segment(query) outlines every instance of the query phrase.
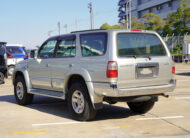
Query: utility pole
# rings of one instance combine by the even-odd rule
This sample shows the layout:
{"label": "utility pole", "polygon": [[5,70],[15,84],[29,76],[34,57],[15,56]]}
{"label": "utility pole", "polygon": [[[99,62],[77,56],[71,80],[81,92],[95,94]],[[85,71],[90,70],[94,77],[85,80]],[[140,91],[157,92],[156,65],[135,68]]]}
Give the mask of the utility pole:
{"label": "utility pole", "polygon": [[79,30],[78,29],[78,20],[76,18],[75,23],[75,31]]}
{"label": "utility pole", "polygon": [[131,29],[131,23],[132,25],[131,16],[131,8],[132,10],[131,5],[132,7],[131,1],[133,0],[129,0],[129,29]]}
{"label": "utility pole", "polygon": [[60,28],[61,25],[59,21],[58,23],[58,33],[60,36],[61,32],[61,26]]}
{"label": "utility pole", "polygon": [[90,2],[89,4],[88,2],[88,7],[90,10],[90,19],[91,29],[94,29],[94,20],[93,13],[92,2]]}
{"label": "utility pole", "polygon": [[67,28],[68,28],[67,24],[64,25],[65,31],[66,34],[67,32]]}

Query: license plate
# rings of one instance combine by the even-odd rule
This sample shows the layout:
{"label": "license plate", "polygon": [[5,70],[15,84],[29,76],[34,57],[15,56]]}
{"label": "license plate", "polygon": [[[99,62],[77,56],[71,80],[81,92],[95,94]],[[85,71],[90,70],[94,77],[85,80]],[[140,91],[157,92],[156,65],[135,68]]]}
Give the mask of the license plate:
{"label": "license plate", "polygon": [[143,64],[138,64],[136,67],[136,78],[139,79],[143,79],[154,78],[158,76],[159,68],[160,67],[156,64],[147,64],[149,65]]}

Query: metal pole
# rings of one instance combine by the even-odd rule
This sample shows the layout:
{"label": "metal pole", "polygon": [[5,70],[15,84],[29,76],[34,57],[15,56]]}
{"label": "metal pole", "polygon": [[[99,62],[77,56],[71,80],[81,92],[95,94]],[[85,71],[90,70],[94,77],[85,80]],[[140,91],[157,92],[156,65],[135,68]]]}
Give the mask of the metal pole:
{"label": "metal pole", "polygon": [[93,21],[93,15],[92,2],[90,2],[89,4],[88,2],[88,7],[90,10],[90,19],[91,29],[95,28],[92,26],[94,26]]}
{"label": "metal pole", "polygon": [[58,22],[58,33],[60,36],[61,27],[60,26],[60,22]]}
{"label": "metal pole", "polygon": [[129,0],[129,29],[131,29],[131,23],[132,25],[131,16],[131,9],[132,3],[131,5],[131,0]]}
{"label": "metal pole", "polygon": [[126,3],[126,8],[125,6],[126,10],[126,26],[128,30],[128,21],[129,23],[128,16],[128,3]]}

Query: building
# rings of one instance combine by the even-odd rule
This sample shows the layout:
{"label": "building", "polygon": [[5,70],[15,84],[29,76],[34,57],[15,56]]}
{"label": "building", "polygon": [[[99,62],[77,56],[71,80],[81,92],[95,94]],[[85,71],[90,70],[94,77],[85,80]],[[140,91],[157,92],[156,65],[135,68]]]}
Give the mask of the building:
{"label": "building", "polygon": [[133,16],[138,18],[138,19],[143,17],[144,14],[149,13],[154,13],[164,19],[166,18],[168,13],[176,12],[177,9],[179,5],[179,1],[181,0],[131,0],[132,4],[132,18]]}

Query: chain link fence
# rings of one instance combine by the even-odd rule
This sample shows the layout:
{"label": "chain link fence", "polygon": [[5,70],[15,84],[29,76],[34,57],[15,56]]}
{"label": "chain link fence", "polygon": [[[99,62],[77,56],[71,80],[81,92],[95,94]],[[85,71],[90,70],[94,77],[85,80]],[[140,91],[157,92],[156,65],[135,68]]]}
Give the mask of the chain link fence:
{"label": "chain link fence", "polygon": [[[173,55],[173,60],[176,62],[182,62],[186,60],[188,60],[189,62],[190,56],[188,53],[190,53],[190,51],[188,51],[187,45],[190,44],[190,35],[186,35],[182,36],[178,35],[180,36],[169,36],[163,37],[163,39],[167,45]],[[178,50],[176,54],[175,52],[177,51],[175,51],[177,46],[180,47],[181,45],[181,49]]]}

